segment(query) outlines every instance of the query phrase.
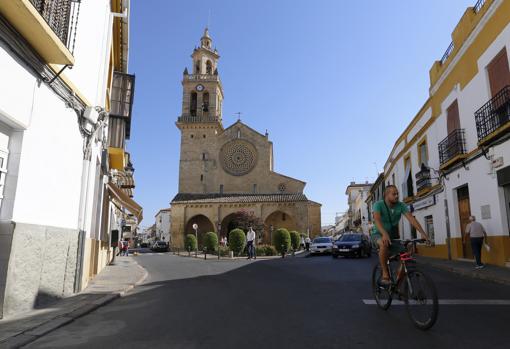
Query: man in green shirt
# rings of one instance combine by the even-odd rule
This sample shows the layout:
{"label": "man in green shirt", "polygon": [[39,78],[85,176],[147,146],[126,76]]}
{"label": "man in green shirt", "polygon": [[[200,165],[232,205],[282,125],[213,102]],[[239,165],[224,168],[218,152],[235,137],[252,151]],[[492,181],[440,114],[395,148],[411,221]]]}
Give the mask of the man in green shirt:
{"label": "man in green shirt", "polygon": [[430,241],[428,236],[417,220],[409,211],[406,205],[399,201],[399,195],[397,187],[393,185],[386,186],[384,194],[384,200],[376,202],[373,206],[374,227],[371,236],[372,240],[379,246],[379,258],[383,273],[381,281],[382,284],[389,284],[390,280],[387,265],[390,251],[393,255],[402,251],[403,247],[400,243],[391,240],[400,239],[398,227],[401,216],[404,215],[408,220],[420,233],[423,239]]}

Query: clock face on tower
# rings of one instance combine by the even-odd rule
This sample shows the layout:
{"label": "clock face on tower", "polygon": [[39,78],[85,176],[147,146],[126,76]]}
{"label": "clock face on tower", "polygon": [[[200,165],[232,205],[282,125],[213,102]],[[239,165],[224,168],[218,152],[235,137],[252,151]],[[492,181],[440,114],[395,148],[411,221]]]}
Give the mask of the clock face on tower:
{"label": "clock face on tower", "polygon": [[202,84],[198,84],[196,87],[196,90],[200,92],[204,90],[204,86]]}

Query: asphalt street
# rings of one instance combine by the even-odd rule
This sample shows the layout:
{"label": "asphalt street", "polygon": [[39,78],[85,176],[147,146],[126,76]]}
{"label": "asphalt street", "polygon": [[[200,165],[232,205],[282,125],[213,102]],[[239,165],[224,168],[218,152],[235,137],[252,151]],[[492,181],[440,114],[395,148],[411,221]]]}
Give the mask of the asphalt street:
{"label": "asphalt street", "polygon": [[[370,273],[376,259],[333,259],[329,256],[250,261],[244,260],[200,260],[163,253],[136,255],[137,262],[150,272],[144,284],[136,288],[129,294],[30,344],[30,348],[287,348],[510,348],[510,301],[505,304],[477,305],[488,300],[510,300],[510,287],[463,277],[446,272],[422,267],[435,282],[441,301],[458,300],[450,304],[441,304],[438,321],[432,329],[426,332],[416,329],[410,321],[403,306],[396,305],[385,311],[363,301],[372,299]],[[457,304],[459,300],[468,301],[475,304]]]}

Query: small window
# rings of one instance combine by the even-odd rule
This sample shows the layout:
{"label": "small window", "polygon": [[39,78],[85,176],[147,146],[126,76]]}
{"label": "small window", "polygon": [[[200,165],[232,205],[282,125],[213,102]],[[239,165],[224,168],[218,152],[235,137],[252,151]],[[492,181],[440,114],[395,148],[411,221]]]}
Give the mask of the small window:
{"label": "small window", "polygon": [[201,173],[200,180],[203,181],[204,175],[203,177],[203,173],[202,175]]}
{"label": "small window", "polygon": [[193,133],[192,135],[191,133],[190,138],[193,139],[194,137]]}
{"label": "small window", "polygon": [[424,217],[424,222],[425,230],[427,233],[431,241],[433,242],[435,241],[435,237],[433,221],[433,216],[431,215]]}
{"label": "small window", "polygon": [[282,215],[282,221],[285,221],[286,219],[286,215],[284,212]]}
{"label": "small window", "polygon": [[253,192],[254,194],[257,193],[257,184],[253,184]]}
{"label": "small window", "polygon": [[220,184],[220,188],[219,191],[220,189],[220,194],[223,194],[224,186],[223,184]]}
{"label": "small window", "polygon": [[206,137],[206,135],[204,133],[203,136],[204,140]]}
{"label": "small window", "polygon": [[202,160],[206,160],[206,154],[204,153],[202,153]]}
{"label": "small window", "polygon": [[418,145],[418,149],[419,163],[420,167],[423,164],[427,166],[428,166],[428,153],[427,144],[425,140],[423,142]]}

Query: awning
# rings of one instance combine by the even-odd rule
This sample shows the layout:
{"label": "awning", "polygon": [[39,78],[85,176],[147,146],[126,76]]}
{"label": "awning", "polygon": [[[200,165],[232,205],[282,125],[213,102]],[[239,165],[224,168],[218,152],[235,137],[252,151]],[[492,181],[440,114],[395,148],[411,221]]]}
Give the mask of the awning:
{"label": "awning", "polygon": [[143,218],[143,208],[139,205],[125,193],[113,183],[108,183],[107,186],[109,193],[113,200],[133,214],[137,219],[139,224]]}

